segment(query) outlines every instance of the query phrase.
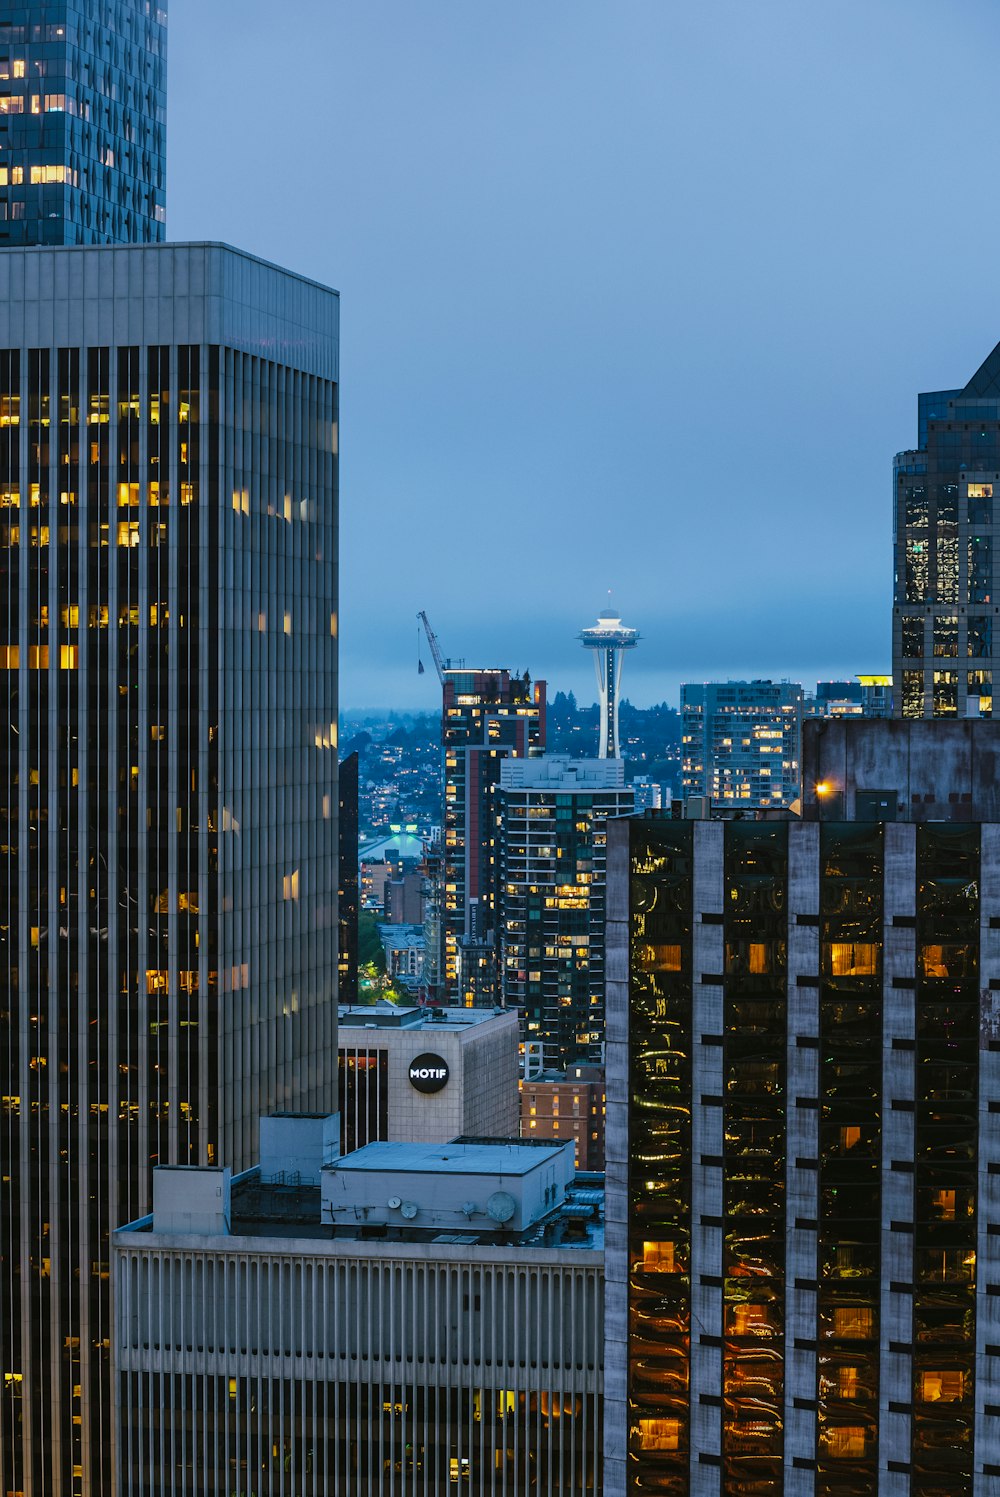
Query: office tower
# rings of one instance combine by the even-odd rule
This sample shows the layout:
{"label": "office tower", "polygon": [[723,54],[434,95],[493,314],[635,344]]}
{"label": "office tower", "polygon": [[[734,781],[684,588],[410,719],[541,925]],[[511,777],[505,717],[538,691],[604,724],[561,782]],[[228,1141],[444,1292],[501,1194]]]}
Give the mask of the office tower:
{"label": "office tower", "polygon": [[358,794],[359,754],[355,751],[340,761],[338,784],[339,817],[338,828],[338,867],[339,871],[338,906],[339,941],[338,952],[338,996],[341,1002],[349,1004],[357,1002],[358,983],[359,859]]}
{"label": "office tower", "polygon": [[545,747],[545,682],[514,675],[505,670],[469,670],[446,667],[442,670],[443,692],[444,807],[443,896],[438,917],[441,941],[440,972],[443,993],[452,1000],[458,989],[458,947],[461,939],[493,948],[495,932],[496,880],[496,810],[493,796],[499,781],[501,762],[509,756],[525,757]]}
{"label": "office tower", "polygon": [[526,1053],[541,1057],[543,1066],[561,1069],[576,1061],[601,1062],[604,1039],[604,954],[606,829],[608,819],[633,810],[633,790],[625,784],[623,760],[574,760],[556,755],[502,763],[498,798],[500,970],[504,1003],[519,1010]]}
{"label": "office tower", "polygon": [[[663,786],[646,775],[636,775],[631,783],[635,800],[635,810],[660,809],[664,801]],[[670,797],[668,792],[666,799],[669,804]]]}
{"label": "office tower", "polygon": [[313,1166],[297,1129],[323,1129],[327,1119],[281,1119],[290,1148],[272,1148],[265,1119],[260,1170],[238,1182],[222,1170],[156,1170],[152,1218],[114,1234],[120,1497],[228,1497],[235,1492],[310,1497],[498,1497],[531,1492],[551,1497],[583,1497],[600,1492],[602,1419],[603,1192],[595,1178],[573,1179],[572,1148],[460,1139],[445,1145],[375,1144],[325,1166],[319,1141]]}
{"label": "office tower", "polygon": [[918,441],[915,449],[897,454],[894,463],[894,544],[893,675],[896,685],[894,715],[906,718],[991,717],[992,681],[999,555],[993,549],[994,489],[1000,482],[1000,344],[963,388],[918,394]]}
{"label": "office tower", "polygon": [[625,651],[636,647],[640,638],[638,630],[623,625],[620,616],[610,607],[599,613],[596,625],[583,630],[578,637],[586,648],[593,653],[599,701],[599,758],[620,759],[619,721],[620,688]]}
{"label": "office tower", "polygon": [[0,4],[0,246],[153,243],[165,238],[166,8],[146,0],[118,0],[102,5],[73,0],[34,5],[3,0]]}
{"label": "office tower", "polygon": [[0,1426],[0,1489],[37,1497],[91,1496],[110,1479],[109,1229],[149,1209],[151,1165],[252,1160],[262,1110],[330,1107],[336,1086],[337,844],[337,293],[218,244],[4,251],[0,256],[0,686],[4,699],[0,866],[4,984],[0,1026],[3,1109],[0,1252],[7,1276],[0,1332],[5,1383]]}
{"label": "office tower", "polygon": [[681,691],[683,797],[702,796],[721,808],[748,809],[787,807],[800,793],[800,771],[803,692],[797,683],[763,681],[687,684]]}
{"label": "office tower", "polygon": [[525,1075],[521,1085],[521,1135],[526,1139],[553,1139],[560,1142],[573,1141],[576,1152],[576,1166],[579,1171],[604,1171],[605,1072],[602,1066],[583,1064],[568,1067],[565,1071],[543,1070]]}
{"label": "office tower", "polygon": [[995,775],[1000,723],[909,724],[843,720],[806,725],[804,820],[677,822],[644,817],[611,824],[609,841],[608,1182],[608,1400],[606,1497],[637,1493],[914,1497],[971,1497],[991,1490],[1000,1472],[1000,1151],[993,1113],[1000,1109],[1000,797]]}
{"label": "office tower", "polygon": [[[518,1133],[518,1025],[515,1015],[459,1008],[406,1007],[389,1003],[339,1009],[341,1153],[347,1153],[376,1141],[444,1142],[458,1135],[516,1138]],[[429,1078],[421,1073],[429,1069],[439,1073]]]}

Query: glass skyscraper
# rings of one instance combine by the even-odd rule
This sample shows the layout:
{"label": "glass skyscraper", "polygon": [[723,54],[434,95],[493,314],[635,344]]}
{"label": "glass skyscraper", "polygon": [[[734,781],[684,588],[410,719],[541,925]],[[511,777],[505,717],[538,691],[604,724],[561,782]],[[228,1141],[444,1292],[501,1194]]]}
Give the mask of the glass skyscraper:
{"label": "glass skyscraper", "polygon": [[894,551],[893,670],[896,717],[991,717],[993,709],[993,662],[1000,555],[994,548],[994,501],[1000,499],[1000,344],[963,388],[918,395],[918,446],[897,454],[894,464]]}
{"label": "glass skyscraper", "polygon": [[0,246],[98,244],[157,242],[165,238],[166,7],[162,0],[74,0],[32,5],[0,0]]}
{"label": "glass skyscraper", "polygon": [[337,451],[338,299],[335,292],[217,244],[0,252],[0,787],[0,1265],[0,1491],[34,1497],[84,1497],[111,1490],[109,1230],[149,1210],[151,1166],[224,1162],[238,1169],[255,1158],[261,1112],[336,1109],[337,833]]}

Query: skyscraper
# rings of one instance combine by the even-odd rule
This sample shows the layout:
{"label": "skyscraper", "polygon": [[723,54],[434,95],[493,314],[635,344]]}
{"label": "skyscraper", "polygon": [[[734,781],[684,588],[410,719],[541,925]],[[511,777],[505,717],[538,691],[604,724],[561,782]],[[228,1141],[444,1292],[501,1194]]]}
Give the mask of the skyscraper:
{"label": "skyscraper", "polygon": [[907,718],[990,717],[992,713],[994,638],[996,630],[1000,551],[993,548],[994,492],[1000,500],[1000,351],[999,344],[963,388],[918,394],[918,447],[897,454],[894,463],[894,533],[895,589],[893,617],[894,715]]}
{"label": "skyscraper", "polygon": [[683,796],[705,796],[721,808],[746,809],[786,807],[799,795],[803,694],[800,684],[757,680],[683,685],[681,691]]}
{"label": "skyscraper", "polygon": [[459,940],[471,940],[475,946],[494,945],[497,861],[495,790],[499,782],[501,761],[511,755],[524,757],[545,747],[545,682],[509,674],[508,670],[470,670],[448,667],[443,669],[444,831],[443,870],[444,900],[439,916],[443,954],[441,974],[445,996],[453,1000],[457,993]]}
{"label": "skyscraper", "polygon": [[995,774],[1000,726],[991,723],[911,724],[841,720],[806,725],[804,819],[679,822],[648,816],[609,824],[608,959],[608,1356],[605,1497],[652,1492],[689,1497],[855,1497],[969,1497],[990,1491],[1000,1475],[1000,1200],[995,1115],[1000,1109],[1000,800]]}
{"label": "skyscraper", "polygon": [[608,819],[633,810],[634,792],[626,786],[622,759],[572,760],[565,756],[548,755],[532,759],[509,759],[502,764],[497,802],[498,842],[498,930],[501,983],[504,1003],[520,1012],[523,1043],[544,1066],[562,1069],[572,1062],[601,1062],[604,1051],[606,840]]}
{"label": "skyscraper", "polygon": [[88,0],[57,0],[41,5],[0,0],[0,246],[158,242],[165,237],[166,5],[155,0],[111,0],[101,5]]}
{"label": "skyscraper", "polygon": [[6,1278],[0,1305],[0,1490],[32,1497],[87,1497],[108,1489],[110,1461],[108,1232],[149,1208],[151,1165],[250,1161],[261,1111],[335,1108],[337,923],[337,446],[338,300],[335,292],[217,244],[0,252],[0,693],[3,703],[0,827],[0,935],[4,976],[0,1007],[0,1255]]}

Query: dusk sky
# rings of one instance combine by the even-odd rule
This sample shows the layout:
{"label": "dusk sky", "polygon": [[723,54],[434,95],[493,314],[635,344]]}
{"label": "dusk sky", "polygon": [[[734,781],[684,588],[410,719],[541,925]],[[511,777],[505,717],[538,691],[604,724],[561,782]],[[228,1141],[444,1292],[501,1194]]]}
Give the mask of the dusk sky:
{"label": "dusk sky", "polygon": [[833,6],[790,0],[280,0],[170,0],[168,230],[171,239],[222,239],[339,288],[342,298],[341,585],[342,707],[437,708],[434,668],[418,677],[415,613],[425,607],[447,653],[479,665],[508,665],[594,700],[592,665],[574,637],[613,592],[625,620],[644,634],[626,667],[624,693],[639,704],[676,699],[681,681],[762,675],[814,682],[890,667],[892,453],[916,441],[916,391],[963,384],[1000,337],[994,77],[1000,33],[997,0],[840,0]]}

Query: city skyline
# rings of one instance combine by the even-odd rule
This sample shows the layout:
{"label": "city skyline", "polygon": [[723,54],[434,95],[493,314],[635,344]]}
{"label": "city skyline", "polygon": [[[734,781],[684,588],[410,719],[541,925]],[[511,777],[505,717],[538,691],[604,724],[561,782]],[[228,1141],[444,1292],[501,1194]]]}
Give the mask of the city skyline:
{"label": "city skyline", "polygon": [[[344,411],[344,704],[433,708],[433,683],[416,674],[414,613],[425,607],[447,651],[474,662],[500,656],[581,695],[590,669],[573,636],[608,591],[645,638],[625,685],[636,703],[673,699],[681,680],[758,676],[808,681],[888,668],[891,453],[912,443],[912,392],[963,381],[1000,334],[1000,315],[981,294],[997,208],[982,199],[977,141],[991,138],[986,89],[965,88],[960,112],[938,84],[941,52],[970,80],[1000,40],[1000,16],[982,3],[963,7],[961,26],[927,4],[846,5],[821,16],[778,2],[760,10],[722,3],[690,13],[640,2],[612,13],[596,2],[461,13],[437,3],[352,8],[294,1],[284,13],[290,34],[311,37],[300,88],[282,104],[282,130],[247,129],[237,81],[270,72],[271,13],[249,3],[234,36],[230,9],[176,0],[172,7],[170,235],[224,237],[339,287],[346,301],[345,346],[354,374]],[[487,611],[476,587],[448,583],[484,541],[506,558],[504,595]],[[943,208],[909,234],[899,204],[920,200],[933,180]],[[952,219],[974,199],[976,232],[955,237]]]}

